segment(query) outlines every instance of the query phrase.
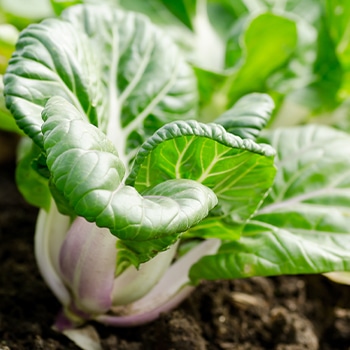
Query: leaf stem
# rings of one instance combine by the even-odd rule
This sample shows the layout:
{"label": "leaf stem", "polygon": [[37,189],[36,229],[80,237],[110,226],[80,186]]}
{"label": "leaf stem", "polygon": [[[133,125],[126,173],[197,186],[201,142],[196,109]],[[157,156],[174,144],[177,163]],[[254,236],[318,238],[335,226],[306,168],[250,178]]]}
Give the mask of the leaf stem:
{"label": "leaf stem", "polygon": [[71,299],[68,291],[63,282],[59,273],[59,253],[67,231],[70,225],[70,218],[59,213],[54,201],[52,199],[49,212],[41,209],[38,216],[35,232],[35,255],[39,269],[45,281],[49,286],[62,305],[68,305]]}
{"label": "leaf stem", "polygon": [[112,311],[120,313],[117,315],[100,315],[95,319],[100,322],[109,325],[126,327],[131,326],[141,325],[156,319],[162,313],[168,312],[180,304],[195,288],[191,283],[188,276],[191,266],[204,256],[216,253],[221,244],[221,240],[217,239],[210,239],[204,241],[190,251],[172,264],[161,279],[149,293],[134,303],[124,306],[116,308]]}

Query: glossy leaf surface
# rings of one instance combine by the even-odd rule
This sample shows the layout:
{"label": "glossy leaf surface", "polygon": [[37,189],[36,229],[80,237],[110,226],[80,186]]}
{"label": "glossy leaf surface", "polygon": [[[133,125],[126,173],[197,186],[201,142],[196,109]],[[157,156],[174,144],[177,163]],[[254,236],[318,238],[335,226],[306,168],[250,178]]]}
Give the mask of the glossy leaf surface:
{"label": "glossy leaf surface", "polygon": [[39,24],[33,24],[21,33],[14,56],[11,60],[5,78],[5,92],[7,105],[15,117],[19,126],[42,148],[41,118],[40,114],[48,99],[56,95],[63,97],[77,108],[92,124],[96,125],[112,139],[124,161],[129,161],[137,147],[160,126],[172,120],[194,116],[197,101],[194,76],[191,70],[181,58],[176,46],[144,16],[103,6],[83,6],[77,5],[66,10],[60,19],[48,19]]}
{"label": "glossy leaf surface", "polygon": [[194,180],[212,189],[220,202],[212,214],[226,220],[230,223],[243,223],[251,216],[261,202],[273,182],[275,171],[273,163],[274,150],[266,145],[260,145],[249,139],[242,139],[227,132],[219,124],[204,124],[194,121],[170,123],[162,128],[141,147],[130,175],[126,182],[133,185],[140,191],[157,184],[172,179],[187,179]]}
{"label": "glossy leaf surface", "polygon": [[76,214],[84,217],[89,221],[95,221],[98,226],[109,228],[112,233],[122,240],[118,243],[121,248],[129,248],[127,254],[123,253],[123,259],[128,259],[135,265],[148,260],[159,252],[168,248],[176,239],[178,235],[203,219],[216,204],[217,199],[211,190],[197,182],[188,180],[176,180],[166,181],[147,189],[141,196],[134,187],[126,186],[122,182],[125,172],[125,168],[111,142],[99,129],[87,122],[75,107],[62,98],[56,97],[49,101],[43,112],[44,123],[42,130],[44,138],[44,146],[47,156],[47,166],[50,171],[52,183],[63,195]]}
{"label": "glossy leaf surface", "polygon": [[190,271],[194,281],[203,278],[235,278],[262,275],[313,273],[348,270],[350,266],[350,237],[349,233],[350,221],[350,159],[349,155],[350,139],[348,135],[327,127],[310,125],[308,126],[277,130],[266,132],[260,141],[268,142],[278,150],[276,164],[279,170],[271,191],[262,206],[245,228],[239,241],[223,244],[217,256],[206,257]]}
{"label": "glossy leaf surface", "polygon": [[221,116],[214,121],[223,126],[227,131],[244,139],[247,138],[254,140],[256,139],[260,132],[266,125],[269,120],[274,107],[274,103],[272,99],[269,95],[264,94],[252,93],[243,97],[235,103],[233,107],[221,115]]}

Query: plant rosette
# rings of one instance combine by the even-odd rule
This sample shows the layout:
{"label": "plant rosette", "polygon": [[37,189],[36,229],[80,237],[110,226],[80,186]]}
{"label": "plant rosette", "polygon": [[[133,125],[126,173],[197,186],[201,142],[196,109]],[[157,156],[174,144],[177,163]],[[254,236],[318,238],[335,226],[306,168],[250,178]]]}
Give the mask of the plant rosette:
{"label": "plant rosette", "polygon": [[299,127],[264,130],[275,105],[267,94],[251,93],[239,99],[224,113],[212,116],[210,123],[203,123],[209,117],[198,112],[203,92],[192,67],[187,63],[179,49],[164,32],[143,15],[107,6],[79,5],[67,8],[58,18],[47,19],[22,31],[4,77],[4,92],[6,103],[18,126],[27,136],[21,144],[16,176],[19,189],[28,202],[41,208],[35,234],[35,254],[41,274],[64,307],[54,327],[66,333],[90,320],[117,326],[139,325],[150,321],[179,304],[201,280],[223,279],[290,274],[342,271],[350,269],[349,201],[350,185],[348,181],[350,136],[328,127],[308,125]]}

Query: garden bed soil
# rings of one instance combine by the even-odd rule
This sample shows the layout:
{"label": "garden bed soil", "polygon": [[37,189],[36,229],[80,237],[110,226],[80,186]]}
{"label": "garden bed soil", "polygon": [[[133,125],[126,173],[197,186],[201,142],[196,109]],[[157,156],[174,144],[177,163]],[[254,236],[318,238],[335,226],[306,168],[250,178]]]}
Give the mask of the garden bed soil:
{"label": "garden bed soil", "polygon": [[[192,296],[174,311],[164,315],[149,325],[133,328],[111,328],[93,323],[102,341],[103,349],[136,350],[189,349],[193,350],[216,349],[242,349],[250,350],[265,349],[286,350],[309,349],[350,349],[350,287],[336,284],[323,276],[288,276],[269,278],[261,277],[231,281],[206,282],[200,285]],[[38,273],[33,252],[33,234],[37,210],[25,203],[16,189],[14,181],[14,164],[10,161],[1,164],[0,174],[0,350],[38,349],[78,349],[74,343],[64,336],[52,330],[51,326],[61,307]]]}

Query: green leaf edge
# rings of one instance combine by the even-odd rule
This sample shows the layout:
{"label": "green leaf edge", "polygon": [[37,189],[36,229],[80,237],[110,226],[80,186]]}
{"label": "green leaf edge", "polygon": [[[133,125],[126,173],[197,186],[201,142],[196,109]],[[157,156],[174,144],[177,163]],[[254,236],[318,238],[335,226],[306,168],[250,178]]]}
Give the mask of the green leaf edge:
{"label": "green leaf edge", "polygon": [[137,154],[130,173],[125,182],[128,185],[134,185],[139,171],[142,164],[151,151],[163,142],[176,138],[184,136],[193,136],[209,138],[218,142],[228,147],[242,149],[269,157],[275,156],[276,152],[271,146],[264,144],[258,144],[249,139],[243,139],[226,131],[221,125],[214,123],[205,124],[194,120],[190,120],[186,121],[177,121],[167,124],[161,128],[141,146]]}

